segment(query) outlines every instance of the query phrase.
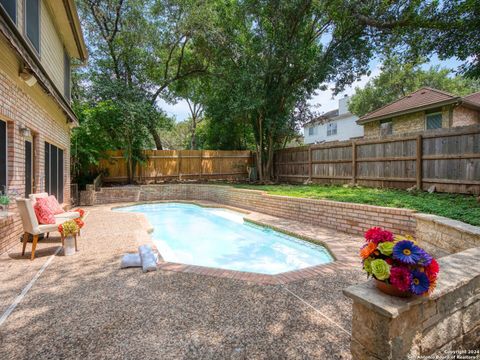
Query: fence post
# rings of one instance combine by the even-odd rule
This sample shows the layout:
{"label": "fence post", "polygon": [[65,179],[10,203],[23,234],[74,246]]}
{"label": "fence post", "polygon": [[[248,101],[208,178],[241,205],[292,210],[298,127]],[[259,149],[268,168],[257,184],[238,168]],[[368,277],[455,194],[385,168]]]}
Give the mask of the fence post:
{"label": "fence post", "polygon": [[178,151],[177,156],[177,173],[179,181],[181,180],[181,172],[180,174],[181,166],[181,150],[176,150]]}
{"label": "fence post", "polygon": [[312,148],[310,144],[308,151],[308,181],[311,182],[312,180]]}
{"label": "fence post", "polygon": [[423,146],[423,142],[422,135],[418,135],[416,141],[416,186],[418,190],[422,190],[422,176],[423,168],[422,170]]}
{"label": "fence post", "polygon": [[357,170],[357,145],[355,141],[353,139],[352,142],[352,184],[356,184]]}
{"label": "fence post", "polygon": [[203,179],[202,178],[203,166],[203,150],[200,150],[200,171],[199,180]]}

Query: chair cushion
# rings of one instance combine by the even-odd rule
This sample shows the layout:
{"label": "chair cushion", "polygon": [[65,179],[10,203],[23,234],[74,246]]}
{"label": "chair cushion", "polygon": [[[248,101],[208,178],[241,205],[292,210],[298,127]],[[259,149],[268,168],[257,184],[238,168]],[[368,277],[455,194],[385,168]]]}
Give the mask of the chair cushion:
{"label": "chair cushion", "polygon": [[45,203],[44,201],[39,201],[44,199],[37,199],[39,200],[35,203],[34,208],[35,214],[40,225],[41,224],[55,224],[56,221],[53,213],[50,209]]}
{"label": "chair cushion", "polygon": [[56,214],[55,217],[58,221],[58,219],[64,219],[62,220],[69,219],[75,219],[80,217],[80,215],[78,212],[74,211],[69,211],[60,214]]}
{"label": "chair cushion", "polygon": [[53,213],[55,215],[61,214],[65,212],[64,210],[58,202],[54,195],[51,195],[46,198],[39,198],[38,197],[37,202],[42,202],[46,204],[46,206],[50,208],[50,209]]}

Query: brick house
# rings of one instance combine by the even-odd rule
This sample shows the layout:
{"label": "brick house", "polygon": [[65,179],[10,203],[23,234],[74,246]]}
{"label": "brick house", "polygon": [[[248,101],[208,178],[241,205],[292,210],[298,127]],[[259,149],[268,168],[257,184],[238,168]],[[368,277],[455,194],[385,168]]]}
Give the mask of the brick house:
{"label": "brick house", "polygon": [[456,96],[433,88],[424,87],[414,92],[361,117],[356,123],[364,126],[364,136],[370,138],[388,135],[394,135],[419,132],[442,128],[448,128],[466,126],[480,124],[480,92],[461,97]]}
{"label": "brick house", "polygon": [[[78,121],[70,106],[70,81],[71,59],[86,60],[87,53],[74,0],[0,0],[0,191],[8,193],[13,201],[16,196],[25,197],[30,193],[46,191],[55,195],[65,206],[70,204],[70,129],[77,125]],[[0,220],[0,254],[19,240],[22,229],[20,218],[16,213],[14,201],[10,205],[8,215],[3,214]]]}

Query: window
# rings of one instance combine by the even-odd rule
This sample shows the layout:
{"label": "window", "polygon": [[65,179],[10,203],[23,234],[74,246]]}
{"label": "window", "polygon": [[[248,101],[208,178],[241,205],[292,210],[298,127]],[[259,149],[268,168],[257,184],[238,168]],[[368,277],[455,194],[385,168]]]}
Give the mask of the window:
{"label": "window", "polygon": [[67,100],[70,100],[71,96],[71,67],[70,58],[67,52],[64,49],[64,95]]}
{"label": "window", "polygon": [[437,129],[442,128],[442,115],[441,111],[440,113],[436,112],[438,113],[431,113],[426,115],[426,129]]}
{"label": "window", "polygon": [[26,34],[31,43],[39,54],[40,50],[40,0],[25,0],[25,28]]}
{"label": "window", "polygon": [[313,127],[309,127],[308,130],[308,134],[309,136],[313,136],[314,134],[314,127],[312,126]]}
{"label": "window", "polygon": [[7,182],[7,123],[0,120],[0,193],[6,192]]}
{"label": "window", "polygon": [[380,122],[380,132],[381,136],[390,135],[393,133],[393,125],[391,120],[384,120]]}
{"label": "window", "polygon": [[57,200],[61,203],[63,202],[64,182],[63,183],[64,169],[64,155],[63,150],[49,143],[45,142],[45,191],[56,196]]}
{"label": "window", "polygon": [[336,122],[332,122],[327,124],[327,136],[332,136],[337,134],[337,124]]}
{"label": "window", "polygon": [[16,15],[17,1],[15,0],[0,0],[0,4],[5,10],[14,23],[16,23]]}

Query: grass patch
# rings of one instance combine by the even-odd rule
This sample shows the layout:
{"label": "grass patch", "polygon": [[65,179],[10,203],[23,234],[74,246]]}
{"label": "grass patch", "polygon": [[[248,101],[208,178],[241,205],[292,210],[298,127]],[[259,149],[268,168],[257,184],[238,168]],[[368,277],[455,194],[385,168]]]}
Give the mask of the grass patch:
{"label": "grass patch", "polygon": [[263,190],[270,194],[315,199],[324,199],[336,201],[391,207],[411,209],[419,212],[438,215],[462,221],[473,225],[480,226],[480,203],[477,202],[476,196],[468,195],[441,193],[415,192],[408,192],[403,190],[389,189],[363,188],[362,187],[354,188],[339,186],[311,185],[255,185],[239,184],[234,187],[248,189]]}

